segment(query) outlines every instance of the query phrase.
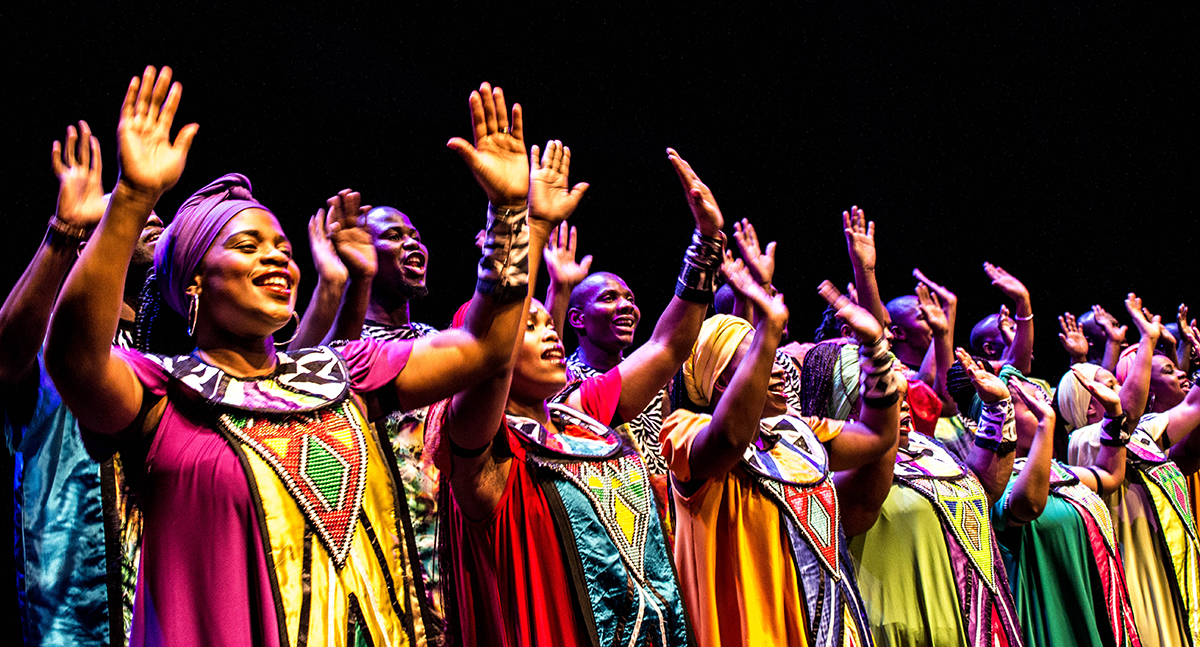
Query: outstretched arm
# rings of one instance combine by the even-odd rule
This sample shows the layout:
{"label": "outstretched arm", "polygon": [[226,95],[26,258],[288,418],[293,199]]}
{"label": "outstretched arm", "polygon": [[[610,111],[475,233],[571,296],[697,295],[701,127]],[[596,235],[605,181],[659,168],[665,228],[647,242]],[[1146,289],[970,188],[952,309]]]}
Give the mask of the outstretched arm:
{"label": "outstretched arm", "polygon": [[[549,277],[545,305],[550,314],[556,330],[562,335],[565,330],[566,320],[571,293],[588,275],[593,258],[590,254],[576,263],[577,247],[577,228],[564,222],[552,231],[544,253],[544,257]],[[569,166],[569,154],[565,163]]]}
{"label": "outstretched arm", "polygon": [[695,438],[688,458],[691,482],[701,482],[706,479],[722,477],[740,461],[745,450],[757,435],[765,404],[778,341],[787,320],[787,311],[781,294],[771,297],[747,273],[740,261],[735,261],[735,267],[730,268],[730,284],[736,290],[740,291],[756,310],[756,326],[749,348],[734,373],[718,402],[709,425],[700,431]]}
{"label": "outstretched arm", "polygon": [[1160,317],[1151,314],[1143,307],[1141,299],[1133,293],[1129,293],[1125,302],[1126,308],[1139,332],[1140,337],[1137,353],[1120,389],[1121,404],[1123,409],[1135,426],[1145,412],[1148,402],[1153,353],[1161,333]]}
{"label": "outstretched arm", "polygon": [[1013,408],[1009,390],[1001,380],[975,363],[965,351],[960,348],[955,351],[983,404],[982,416],[978,423],[975,444],[971,449],[967,459],[968,466],[980,481],[989,498],[989,506],[1001,497],[1011,476],[1016,440]]}
{"label": "outstretched arm", "polygon": [[1091,469],[1074,467],[1070,468],[1083,484],[1102,496],[1115,491],[1125,481],[1126,455],[1126,445],[1136,421],[1130,420],[1123,412],[1120,398],[1117,393],[1102,383],[1087,377],[1077,368],[1072,368],[1072,374],[1094,396],[1102,403],[1106,414],[1101,424],[1101,448]]}
{"label": "outstretched arm", "polygon": [[328,212],[322,208],[309,220],[309,240],[318,274],[318,282],[311,300],[301,320],[297,335],[289,345],[291,351],[337,340],[354,340],[360,337],[370,295],[371,283],[377,268],[376,255],[370,234],[361,226],[360,219],[371,207],[361,205],[361,195],[346,188],[326,201]]}
{"label": "outstretched arm", "polygon": [[999,266],[984,262],[984,270],[993,285],[1002,291],[1014,304],[1012,317],[1015,323],[1015,333],[1004,354],[1001,363],[1010,364],[1025,374],[1031,372],[1034,338],[1033,315],[1029,292],[1022,282]]}
{"label": "outstretched arm", "polygon": [[1167,436],[1181,438],[1169,449],[1169,455],[1183,473],[1187,475],[1200,471],[1200,410],[1200,388],[1193,387],[1187,394],[1183,402],[1168,410],[1169,419]]}
{"label": "outstretched arm", "polygon": [[[683,186],[695,223],[693,242],[686,253],[683,271],[677,285],[676,294],[662,313],[648,341],[619,364],[622,383],[618,414],[622,420],[629,420],[640,414],[689,356],[712,298],[713,283],[721,258],[723,217],[710,189],[703,183],[689,164],[672,149],[668,149],[668,156]],[[569,405],[579,408],[583,394],[577,391],[568,398]]]}
{"label": "outstretched arm", "polygon": [[1040,517],[1048,498],[1053,450],[1055,415],[1053,409],[1035,393],[1015,378],[1009,378],[1008,390],[1022,401],[1037,420],[1037,428],[1023,469],[1014,482],[1007,504],[1008,519],[1020,525],[1029,523]]}
{"label": "outstretched arm", "polygon": [[[922,299],[920,286],[918,292],[921,315],[931,327],[934,333],[933,341],[931,345],[932,359],[932,382],[928,382],[942,402],[942,416],[952,416],[958,412],[957,404],[948,392],[946,383],[948,370],[954,361],[953,336],[956,322],[958,298],[952,291],[932,281],[918,269],[914,268],[913,275],[927,291],[930,298],[926,301]],[[921,369],[924,373],[930,360],[928,352]],[[941,316],[932,308],[940,305]],[[940,318],[945,320],[944,327],[940,325]]]}
{"label": "outstretched arm", "polygon": [[873,221],[866,221],[864,211],[853,205],[850,210],[842,213],[844,232],[855,278],[854,284],[857,292],[856,302],[871,313],[883,325],[887,320],[885,309],[881,300],[875,273],[876,269],[875,225]]}
{"label": "outstretched arm", "polygon": [[198,127],[195,123],[183,127],[172,144],[170,132],[183,88],[177,83],[171,84],[171,68],[147,67],[141,78],[135,77],[129,83],[118,125],[119,178],[107,210],[64,285],[50,327],[46,353],[47,367],[67,406],[76,413],[82,427],[96,434],[114,435],[132,425],[142,408],[142,386],[126,363],[110,353],[117,328],[127,269],[138,238],[158,198],[178,181],[185,165],[187,154]]}
{"label": "outstretched arm", "polygon": [[0,308],[0,387],[14,386],[35,375],[36,357],[45,337],[54,301],[61,283],[77,253],[83,237],[95,227],[105,210],[101,180],[102,162],[98,140],[93,136],[87,123],[80,120],[78,132],[74,126],[68,126],[64,147],[56,140],[52,146],[52,167],[59,181],[59,191],[56,212],[34,257]]}

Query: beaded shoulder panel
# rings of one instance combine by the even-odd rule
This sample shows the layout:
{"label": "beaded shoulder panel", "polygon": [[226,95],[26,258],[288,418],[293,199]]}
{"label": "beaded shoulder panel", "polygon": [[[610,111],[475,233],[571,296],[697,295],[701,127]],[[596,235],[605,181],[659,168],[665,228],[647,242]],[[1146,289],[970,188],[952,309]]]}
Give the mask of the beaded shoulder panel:
{"label": "beaded shoulder panel", "polygon": [[526,442],[533,445],[536,453],[568,458],[585,459],[596,459],[613,457],[620,451],[622,444],[620,436],[608,426],[569,406],[557,403],[549,403],[547,407],[558,431],[551,431],[531,418],[511,415],[507,416],[508,425]]}
{"label": "beaded shoulder panel", "polygon": [[192,355],[170,357],[151,354],[144,355],[161,366],[166,372],[202,397],[208,403],[254,413],[294,413],[311,412],[343,400],[349,391],[349,374],[344,362],[336,352],[326,346],[278,354],[278,365],[273,373],[262,378],[242,379],[234,377]]}
{"label": "beaded shoulder panel", "polygon": [[828,476],[828,454],[811,428],[802,419],[788,415],[783,415],[762,420],[762,428],[756,441],[747,447],[743,455],[743,466],[757,475],[787,484],[806,486],[816,485]]}

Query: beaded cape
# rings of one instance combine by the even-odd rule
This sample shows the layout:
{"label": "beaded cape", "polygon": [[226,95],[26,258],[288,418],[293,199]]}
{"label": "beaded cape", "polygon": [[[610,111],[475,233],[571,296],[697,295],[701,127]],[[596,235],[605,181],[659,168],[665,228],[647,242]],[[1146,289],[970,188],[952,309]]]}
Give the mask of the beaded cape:
{"label": "beaded cape", "polygon": [[[405,524],[404,497],[397,490],[395,473],[382,454],[380,442],[364,418],[360,405],[350,396],[351,376],[341,356],[330,348],[321,347],[277,354],[278,365],[270,375],[252,379],[235,378],[191,355],[172,357],[143,354],[206,405],[215,429],[224,436],[238,456],[256,502],[261,538],[270,555],[272,590],[281,613],[281,644],[303,644],[331,631],[380,643],[391,634],[407,645],[424,644],[426,611],[420,577],[415,577],[416,550]],[[288,596],[283,589],[303,581],[303,596]],[[399,550],[391,551],[381,537],[398,537]],[[344,609],[346,626],[339,626],[340,611],[326,619],[327,609]]]}
{"label": "beaded cape", "polygon": [[850,647],[873,644],[868,617],[858,589],[852,563],[840,521],[838,498],[830,477],[828,454],[812,429],[800,418],[788,414],[762,420],[758,437],[743,453],[741,465],[779,510],[788,534],[794,564],[803,589],[810,645]]}
{"label": "beaded cape", "polygon": [[[582,583],[591,612],[583,614],[597,644],[687,645],[689,640],[683,605],[658,518],[648,472],[632,442],[608,426],[566,405],[550,402],[548,409],[557,431],[550,431],[532,419],[508,415],[508,427],[526,448],[528,459],[542,479],[562,539],[574,556],[571,570],[578,589]],[[597,522],[604,532],[596,532]]]}
{"label": "beaded cape", "polygon": [[996,539],[990,526],[988,500],[982,485],[964,464],[937,441],[919,433],[910,433],[908,447],[897,453],[894,479],[929,500],[941,521],[957,586],[961,612],[966,622],[969,643],[974,647],[998,644],[1020,645],[1022,641],[1012,596]]}

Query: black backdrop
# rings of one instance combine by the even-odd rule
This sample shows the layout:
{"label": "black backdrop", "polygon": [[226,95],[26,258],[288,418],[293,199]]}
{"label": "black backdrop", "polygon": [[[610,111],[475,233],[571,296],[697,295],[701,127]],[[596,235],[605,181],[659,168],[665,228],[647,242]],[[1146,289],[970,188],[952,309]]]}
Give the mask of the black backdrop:
{"label": "black backdrop", "polygon": [[[1000,305],[979,266],[990,259],[1026,280],[1038,317],[1035,374],[1053,378],[1065,367],[1053,317],[1066,308],[1078,313],[1096,301],[1119,313],[1123,294],[1134,289],[1162,314],[1194,295],[1197,5],[1129,3],[1119,7],[1055,8],[1044,2],[1014,1],[995,6],[899,3],[740,3],[737,8],[659,8],[650,2],[533,9],[424,2],[366,6],[258,8],[249,2],[151,8],[120,3],[25,3],[0,9],[5,75],[4,235],[0,236],[0,286],[6,294],[34,251],[54,204],[56,185],[47,160],[51,142],[81,117],[101,136],[107,185],[115,181],[115,123],[126,82],[147,63],[172,65],[186,88],[178,123],[202,124],[183,178],[158,207],[167,219],[189,193],[226,171],[244,172],[295,239],[311,291],[304,223],[329,194],[350,185],[372,203],[394,205],[413,217],[431,250],[431,296],[414,308],[415,318],[442,326],[473,285],[473,235],[482,222],[484,199],[445,140],[469,134],[466,95],[484,79],[500,85],[526,108],[529,143],[560,137],[574,149],[573,178],[593,185],[573,220],[596,267],[625,275],[651,322],[667,301],[690,229],[689,216],[663,150],[674,145],[713,188],[728,220],[749,216],[765,238],[780,241],[779,287],[789,296],[794,337],[808,337],[822,306],[813,289],[825,277],[843,284],[851,277],[837,214],[856,203],[878,224],[881,287],[885,299],[911,289],[915,264],[962,296],[960,344],[973,322]],[[10,561],[0,576],[11,583]]]}

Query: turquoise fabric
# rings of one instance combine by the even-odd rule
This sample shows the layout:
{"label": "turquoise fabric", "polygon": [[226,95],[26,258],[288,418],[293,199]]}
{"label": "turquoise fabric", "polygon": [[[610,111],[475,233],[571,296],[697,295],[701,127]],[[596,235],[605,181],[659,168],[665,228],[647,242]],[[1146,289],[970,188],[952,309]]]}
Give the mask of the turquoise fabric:
{"label": "turquoise fabric", "polygon": [[5,433],[10,446],[15,448],[14,498],[16,523],[15,544],[20,619],[26,645],[108,645],[109,639],[105,549],[99,465],[86,454],[74,416],[66,409],[45,370],[39,353],[40,380],[36,407],[28,423],[20,424],[5,416]]}
{"label": "turquoise fabric", "polygon": [[[599,644],[660,645],[684,646],[689,644],[683,603],[657,515],[649,525],[645,545],[645,571],[653,591],[642,589],[628,573],[620,554],[586,494],[572,483],[555,475],[550,478],[562,501],[589,595]],[[640,634],[637,640],[631,640],[631,630]]]}

